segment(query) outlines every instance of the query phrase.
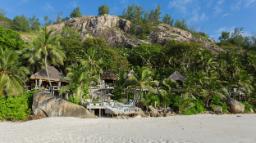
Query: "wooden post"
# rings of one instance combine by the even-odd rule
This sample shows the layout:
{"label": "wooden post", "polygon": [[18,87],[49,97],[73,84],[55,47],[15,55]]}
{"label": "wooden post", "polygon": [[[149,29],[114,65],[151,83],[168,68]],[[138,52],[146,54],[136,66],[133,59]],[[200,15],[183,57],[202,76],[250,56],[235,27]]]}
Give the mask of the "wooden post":
{"label": "wooden post", "polygon": [[39,88],[40,88],[42,84],[42,80],[41,79],[37,82],[40,82],[38,84]]}
{"label": "wooden post", "polygon": [[58,91],[61,87],[61,82],[58,82]]}
{"label": "wooden post", "polygon": [[35,89],[37,89],[37,78],[35,81]]}

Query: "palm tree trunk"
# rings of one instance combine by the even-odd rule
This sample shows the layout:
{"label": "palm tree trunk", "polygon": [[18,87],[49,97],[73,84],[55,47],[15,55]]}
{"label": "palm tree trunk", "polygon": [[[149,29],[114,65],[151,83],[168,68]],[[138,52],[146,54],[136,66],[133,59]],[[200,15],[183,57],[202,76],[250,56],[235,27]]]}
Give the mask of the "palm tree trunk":
{"label": "palm tree trunk", "polygon": [[47,58],[48,54],[46,46],[44,47],[45,49],[45,56],[44,60],[45,64],[45,68],[48,80],[50,87],[51,95],[52,93],[51,89],[52,91],[52,86],[49,75],[48,67]]}

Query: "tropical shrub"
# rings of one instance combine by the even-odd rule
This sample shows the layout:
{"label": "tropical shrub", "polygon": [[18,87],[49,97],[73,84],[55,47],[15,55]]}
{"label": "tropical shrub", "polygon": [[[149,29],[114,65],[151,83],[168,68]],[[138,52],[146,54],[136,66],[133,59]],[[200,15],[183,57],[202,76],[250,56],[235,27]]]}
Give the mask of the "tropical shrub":
{"label": "tropical shrub", "polygon": [[182,114],[189,115],[201,113],[205,111],[206,110],[202,101],[193,99],[181,99],[179,107],[179,112]]}
{"label": "tropical shrub", "polygon": [[33,92],[28,92],[23,95],[17,96],[0,96],[0,120],[26,120],[30,114],[31,113],[33,96]]}

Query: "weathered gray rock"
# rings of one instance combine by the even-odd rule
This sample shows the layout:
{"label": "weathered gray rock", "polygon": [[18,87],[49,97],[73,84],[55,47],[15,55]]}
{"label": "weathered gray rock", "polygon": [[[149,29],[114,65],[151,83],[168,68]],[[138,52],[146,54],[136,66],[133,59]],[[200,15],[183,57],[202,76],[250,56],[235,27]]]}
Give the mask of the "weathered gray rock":
{"label": "weathered gray rock", "polygon": [[73,18],[61,23],[48,26],[49,29],[52,29],[60,33],[65,26],[71,27],[77,30],[80,34],[83,40],[84,39],[90,38],[94,37],[101,38],[105,40],[112,45],[117,46],[122,45],[128,47],[137,47],[137,45],[154,43],[163,44],[171,40],[183,42],[197,42],[201,43],[205,48],[215,52],[221,51],[221,48],[218,47],[213,40],[205,38],[195,37],[188,31],[183,30],[166,24],[159,24],[151,33],[146,40],[140,40],[129,34],[132,24],[129,20],[124,19],[117,16],[104,15],[102,16],[86,16],[75,18]]}
{"label": "weathered gray rock", "polygon": [[228,101],[230,112],[233,113],[237,114],[238,113],[244,113],[245,109],[245,105],[236,100],[232,98],[229,98]]}
{"label": "weathered gray rock", "polygon": [[148,109],[149,109],[149,113],[151,117],[159,117],[160,115],[160,114],[157,109],[156,110],[153,106],[149,106]]}
{"label": "weathered gray rock", "polygon": [[80,33],[82,38],[84,39],[94,37],[96,37],[104,39],[111,44],[116,45],[120,45],[131,46],[133,47],[138,45],[142,42],[134,38],[133,38],[127,34],[131,27],[131,22],[127,20],[121,18],[117,16],[105,15],[101,16],[87,16],[76,18],[71,19],[63,23],[52,25],[48,28],[53,29],[57,31],[61,31],[65,26],[71,27],[75,29]]}
{"label": "weathered gray rock", "polygon": [[64,100],[65,99],[57,98],[46,93],[38,93],[33,96],[33,102],[32,109],[33,113],[35,116],[46,117],[71,117],[90,118],[94,118],[95,116],[82,106],[77,105]]}
{"label": "weathered gray rock", "polygon": [[151,32],[150,36],[150,40],[153,44],[154,43],[164,44],[169,41],[189,42],[197,42],[202,44],[204,48],[205,48],[213,52],[218,52],[223,50],[217,46],[213,40],[204,38],[194,37],[190,32],[165,24],[159,24],[155,29],[155,30]]}
{"label": "weathered gray rock", "polygon": [[184,30],[178,28],[172,27],[166,24],[161,24],[156,27],[156,28],[150,35],[150,39],[152,43],[156,43],[163,44],[171,40],[177,41],[188,42],[192,40],[192,38],[193,38],[191,33]]}
{"label": "weathered gray rock", "polygon": [[214,113],[218,114],[222,114],[223,112],[223,108],[221,106],[213,105],[211,107]]}

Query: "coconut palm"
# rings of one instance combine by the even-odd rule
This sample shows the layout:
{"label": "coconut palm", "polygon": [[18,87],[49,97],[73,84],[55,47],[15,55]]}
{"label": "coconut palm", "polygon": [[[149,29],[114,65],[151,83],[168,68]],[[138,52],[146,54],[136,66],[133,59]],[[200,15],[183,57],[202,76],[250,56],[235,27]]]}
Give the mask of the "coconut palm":
{"label": "coconut palm", "polygon": [[10,50],[0,47],[0,96],[4,96],[11,95],[13,96],[20,95],[23,93],[24,89],[24,83],[26,75],[28,72],[28,70],[24,67],[21,66],[18,55],[15,51]]}
{"label": "coconut palm", "polygon": [[[125,85],[129,91],[132,91],[134,95],[134,99],[137,100],[142,98],[145,93],[149,93],[146,95],[156,95],[158,91],[157,88],[157,87],[159,84],[159,82],[155,80],[153,80],[153,74],[154,76],[153,70],[147,67],[141,67],[143,68],[139,69],[138,75],[135,75],[134,71],[133,70],[128,74],[128,78],[125,83]],[[147,99],[151,100],[153,98],[146,98],[144,97],[145,100]],[[139,95],[139,97],[135,97],[135,95]],[[148,103],[148,101],[145,101],[146,102]]]}
{"label": "coconut palm", "polygon": [[48,77],[48,81],[50,85],[50,87],[52,87],[51,82],[49,79],[48,65],[63,65],[63,62],[65,58],[65,55],[60,45],[59,41],[58,36],[55,35],[53,30],[47,30],[47,28],[45,27],[42,32],[33,43],[33,48],[31,49],[30,50],[32,54],[31,55],[29,59],[29,62],[33,64],[38,63],[43,63]]}
{"label": "coconut palm", "polygon": [[89,89],[91,82],[99,82],[100,75],[102,72],[100,65],[103,63],[102,59],[97,59],[96,54],[97,54],[95,49],[93,48],[89,48],[91,49],[88,49],[84,59],[81,60],[78,65],[76,65],[73,67],[68,68],[68,72],[69,70],[67,77],[70,81],[70,83],[67,88],[69,90],[73,92],[76,98],[77,97],[78,98],[76,102],[78,103],[84,98],[88,95]]}

